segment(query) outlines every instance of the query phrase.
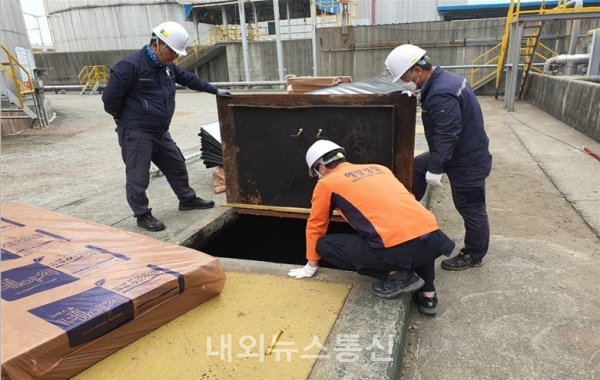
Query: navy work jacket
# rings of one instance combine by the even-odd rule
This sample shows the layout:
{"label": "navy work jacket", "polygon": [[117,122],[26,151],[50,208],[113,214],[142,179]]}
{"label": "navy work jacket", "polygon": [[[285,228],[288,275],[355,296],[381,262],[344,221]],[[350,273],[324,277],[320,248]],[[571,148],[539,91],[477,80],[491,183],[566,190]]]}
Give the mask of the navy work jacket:
{"label": "navy work jacket", "polygon": [[175,110],[175,101],[176,83],[198,91],[216,94],[218,89],[204,80],[172,63],[168,66],[156,65],[142,47],[142,49],[120,60],[111,70],[110,78],[102,96],[105,111],[118,120],[118,126],[152,132],[164,132],[168,129]]}
{"label": "navy work jacket", "polygon": [[484,121],[480,105],[474,92],[468,84],[466,79],[457,74],[446,71],[437,66],[421,89],[421,99],[422,117],[426,139],[428,143],[431,159],[428,170],[432,173],[441,174],[446,167],[468,166],[487,161],[491,158],[489,151],[489,139],[484,129]]}

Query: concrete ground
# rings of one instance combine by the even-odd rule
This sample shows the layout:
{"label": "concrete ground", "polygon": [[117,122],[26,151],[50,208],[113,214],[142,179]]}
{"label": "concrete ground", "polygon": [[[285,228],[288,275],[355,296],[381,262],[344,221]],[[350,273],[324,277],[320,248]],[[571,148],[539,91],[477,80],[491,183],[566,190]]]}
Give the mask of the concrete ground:
{"label": "concrete ground", "polygon": [[[585,145],[600,152],[600,145],[526,103],[517,103],[517,113],[502,111],[502,101],[481,97],[495,166],[488,182],[488,208],[492,229],[491,247],[483,267],[455,273],[439,270],[437,284],[440,301],[438,317],[427,318],[408,308],[408,296],[392,302],[377,299],[368,292],[370,280],[342,271],[320,270],[316,278],[352,283],[353,287],[325,346],[334,346],[336,335],[358,333],[366,337],[364,347],[372,342],[374,333],[395,336],[394,358],[402,358],[402,344],[408,316],[410,329],[403,379],[451,379],[566,378],[591,379],[600,377],[600,255],[600,163],[580,150]],[[163,177],[154,178],[148,190],[153,214],[165,222],[167,229],[159,233],[150,233],[137,228],[124,196],[124,170],[111,118],[103,112],[100,97],[69,94],[48,94],[58,117],[49,130],[33,130],[2,138],[2,204],[18,202],[148,235],[177,244],[209,235],[235,217],[228,208],[220,207],[205,211],[177,212],[177,201]],[[178,107],[171,129],[173,137],[186,156],[198,150],[200,125],[217,119],[214,96],[182,91],[177,95]],[[353,378],[394,378],[399,363],[375,362],[365,357],[353,364],[318,360],[310,379]],[[432,208],[444,230],[459,244],[464,233],[461,219],[453,208],[448,184],[432,194]],[[224,194],[213,195],[212,173],[197,159],[188,164],[191,183],[200,196],[224,203]],[[289,265],[222,259],[225,269],[284,275]],[[423,141],[418,139],[417,150],[423,149]]]}
{"label": "concrete ground", "polygon": [[[440,305],[436,318],[427,318],[412,310],[408,348],[402,379],[600,379],[600,174],[600,162],[580,150],[585,146],[600,151],[600,145],[527,103],[517,103],[516,112],[507,114],[502,108],[502,102],[489,98],[481,98],[494,161],[493,169],[488,181],[487,198],[491,227],[490,249],[483,266],[460,272],[450,272],[439,269],[436,283]],[[432,194],[432,210],[437,215],[443,229],[460,245],[464,235],[462,220],[453,207],[449,185]]]}
{"label": "concrete ground", "polygon": [[[206,169],[200,159],[193,160],[187,163],[191,185],[201,197],[215,200],[217,207],[209,210],[177,211],[177,200],[164,177],[155,177],[150,184],[148,191],[153,214],[167,225],[166,230],[156,233],[147,232],[137,227],[125,197],[125,177],[113,121],[103,110],[100,95],[91,96],[69,93],[48,95],[58,116],[50,129],[30,130],[2,138],[2,205],[17,202],[147,235],[170,243],[197,246],[223,227],[235,221],[236,216],[229,207],[220,207],[225,201],[225,194],[214,194],[212,183],[213,169]],[[335,323],[320,342],[332,352],[338,340],[349,334],[358,334],[358,344],[363,353],[355,361],[343,362],[337,359],[337,353],[333,351],[332,359],[318,359],[311,370],[309,378],[329,380],[334,372],[338,378],[357,378],[396,379],[399,374],[406,333],[409,304],[408,296],[390,302],[372,295],[369,288],[373,280],[350,272],[321,268],[314,279],[349,284],[351,289],[335,319]],[[184,91],[177,93],[177,110],[170,128],[171,134],[185,156],[197,152],[200,145],[200,125],[217,120],[216,101],[213,95]],[[286,273],[298,265],[280,264],[222,258],[222,263],[227,272],[244,272],[283,276],[288,279]],[[297,303],[307,301],[289,294],[286,300],[289,308],[302,308]],[[377,347],[372,345],[377,334],[380,338],[381,354],[376,354]],[[261,308],[263,318],[269,320],[275,317],[265,308]],[[278,378],[291,378],[284,371]],[[190,373],[191,378],[198,378],[198,373]],[[227,325],[220,330],[227,334]],[[260,375],[246,378],[262,378]],[[392,343],[387,343],[391,335]]]}

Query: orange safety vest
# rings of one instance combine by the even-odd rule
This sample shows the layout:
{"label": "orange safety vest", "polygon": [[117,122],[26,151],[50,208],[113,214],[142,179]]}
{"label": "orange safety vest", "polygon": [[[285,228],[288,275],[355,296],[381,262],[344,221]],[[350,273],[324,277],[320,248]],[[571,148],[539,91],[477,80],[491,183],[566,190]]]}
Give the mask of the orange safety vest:
{"label": "orange safety vest", "polygon": [[332,211],[336,210],[359,234],[367,239],[370,246],[376,249],[393,247],[439,229],[435,216],[416,200],[413,194],[409,192],[387,167],[375,164],[359,165],[345,162],[339,165],[317,183],[313,192],[312,205],[306,229],[306,241],[307,249],[306,256],[308,260],[320,260],[319,256],[316,252],[316,245],[319,238],[325,236]]}

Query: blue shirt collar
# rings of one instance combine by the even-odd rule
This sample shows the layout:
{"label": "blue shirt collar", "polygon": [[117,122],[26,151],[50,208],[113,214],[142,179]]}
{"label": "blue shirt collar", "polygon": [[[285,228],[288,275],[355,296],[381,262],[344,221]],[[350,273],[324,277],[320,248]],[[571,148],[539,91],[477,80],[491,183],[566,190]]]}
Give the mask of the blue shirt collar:
{"label": "blue shirt collar", "polygon": [[153,62],[157,67],[163,67],[166,65],[161,64],[156,56],[152,50],[151,51],[150,45],[146,45],[145,48],[146,53],[148,56]]}

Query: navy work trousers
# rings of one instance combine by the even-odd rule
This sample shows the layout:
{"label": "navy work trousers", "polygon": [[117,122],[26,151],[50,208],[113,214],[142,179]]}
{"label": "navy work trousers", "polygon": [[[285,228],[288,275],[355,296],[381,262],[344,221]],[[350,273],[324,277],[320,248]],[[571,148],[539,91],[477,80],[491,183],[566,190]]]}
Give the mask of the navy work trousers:
{"label": "navy work trousers", "polygon": [[416,272],[426,283],[421,290],[425,292],[434,291],[435,267],[434,262],[441,255],[450,256],[456,244],[444,234],[440,229],[421,237],[389,248],[375,249],[370,247],[366,238],[356,234],[335,234],[327,235],[319,239],[317,243],[316,252],[325,260],[341,269],[358,272],[360,274],[384,280],[389,272],[407,270]]}
{"label": "navy work trousers", "polygon": [[[450,183],[454,205],[456,209],[463,218],[465,230],[464,246],[461,251],[470,255],[477,260],[481,260],[488,253],[490,234],[490,230],[488,216],[486,208],[485,181],[491,172],[492,162],[492,156],[483,160],[474,160],[469,166],[447,167],[443,170],[447,175]],[[428,151],[415,157],[413,168],[413,193],[417,200],[421,200],[425,193],[427,184],[425,178],[429,166],[430,156]]]}
{"label": "navy work trousers", "polygon": [[190,201],[196,197],[196,193],[189,185],[189,180],[184,158],[181,152],[171,137],[169,132],[148,132],[119,126],[117,130],[122,156],[126,169],[126,192],[127,200],[135,216],[141,216],[150,212],[149,200],[146,194],[150,179],[150,167],[152,161],[164,175],[180,202]]}

